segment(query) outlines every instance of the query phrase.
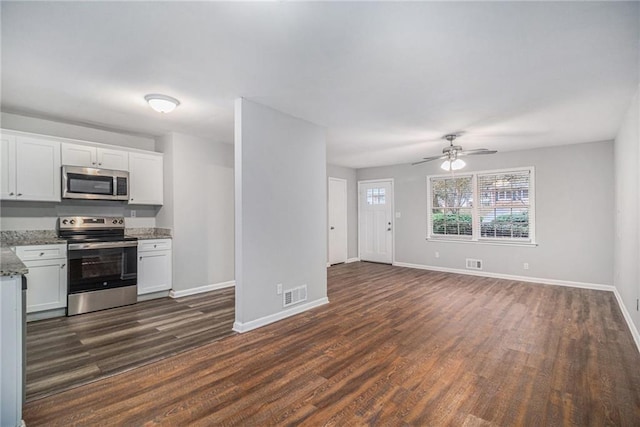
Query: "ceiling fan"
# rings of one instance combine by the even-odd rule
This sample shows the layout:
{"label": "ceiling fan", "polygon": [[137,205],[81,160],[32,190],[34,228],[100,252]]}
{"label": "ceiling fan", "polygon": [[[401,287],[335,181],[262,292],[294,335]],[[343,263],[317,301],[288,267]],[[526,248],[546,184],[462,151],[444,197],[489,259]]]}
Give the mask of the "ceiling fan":
{"label": "ceiling fan", "polygon": [[418,162],[412,163],[412,165],[416,165],[431,161],[443,159],[446,160],[442,163],[441,168],[447,171],[458,170],[463,168],[466,164],[460,157],[469,155],[492,154],[498,153],[496,150],[483,149],[485,148],[470,150],[463,150],[461,146],[457,145],[453,145],[453,143],[461,134],[448,134],[442,138],[449,141],[450,145],[442,149],[443,155],[424,158]]}

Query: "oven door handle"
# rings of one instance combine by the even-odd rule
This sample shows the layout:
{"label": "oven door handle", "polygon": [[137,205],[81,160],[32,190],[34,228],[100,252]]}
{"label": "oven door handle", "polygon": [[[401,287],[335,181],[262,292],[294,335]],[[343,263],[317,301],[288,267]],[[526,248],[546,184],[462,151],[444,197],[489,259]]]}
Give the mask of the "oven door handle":
{"label": "oven door handle", "polygon": [[123,242],[102,242],[80,243],[74,243],[68,245],[68,250],[72,251],[73,250],[99,249],[110,248],[115,248],[134,247],[138,245],[137,241],[127,241]]}

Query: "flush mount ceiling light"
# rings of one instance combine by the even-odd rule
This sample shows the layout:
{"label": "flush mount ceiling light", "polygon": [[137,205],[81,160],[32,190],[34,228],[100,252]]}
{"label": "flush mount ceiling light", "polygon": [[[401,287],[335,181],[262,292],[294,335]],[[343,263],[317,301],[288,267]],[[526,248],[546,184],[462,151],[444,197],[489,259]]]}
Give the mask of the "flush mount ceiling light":
{"label": "flush mount ceiling light", "polygon": [[168,113],[174,110],[181,103],[176,99],[169,96],[158,94],[149,94],[144,97],[150,106],[156,111],[162,113]]}

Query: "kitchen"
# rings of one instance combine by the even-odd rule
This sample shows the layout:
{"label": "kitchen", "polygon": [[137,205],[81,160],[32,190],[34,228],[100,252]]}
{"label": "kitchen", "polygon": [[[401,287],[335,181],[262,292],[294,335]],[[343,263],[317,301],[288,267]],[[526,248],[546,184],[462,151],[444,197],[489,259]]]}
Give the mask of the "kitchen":
{"label": "kitchen", "polygon": [[[29,175],[16,173],[18,178],[27,176],[40,178],[40,182],[35,184],[28,182],[18,189],[9,188],[7,179],[3,179],[2,224],[3,250],[14,249],[29,272],[27,318],[30,322],[48,318],[59,319],[67,314],[67,287],[73,253],[86,253],[86,249],[69,251],[66,240],[59,236],[61,226],[71,226],[70,222],[85,218],[92,218],[94,229],[97,222],[115,221],[119,224],[106,228],[108,234],[116,230],[115,237],[100,236],[102,240],[119,239],[135,245],[117,249],[100,249],[104,251],[120,251],[122,255],[134,248],[137,252],[137,288],[135,299],[141,301],[168,297],[170,293],[175,297],[200,294],[217,288],[226,288],[233,285],[233,280],[225,280],[215,284],[198,282],[196,286],[180,280],[182,287],[172,285],[174,274],[172,262],[173,241],[171,234],[171,224],[166,222],[167,227],[156,227],[156,219],[163,208],[163,154],[148,149],[156,146],[152,138],[59,123],[51,121],[3,113],[3,126],[30,130],[27,132],[7,130],[2,132],[2,171],[16,170],[16,164],[33,168]],[[129,169],[129,197],[137,200],[96,200],[63,197],[63,160],[68,168],[93,166]],[[228,241],[215,240],[226,247],[217,249],[233,253],[233,228],[225,224]],[[214,331],[220,335],[231,333],[233,309],[225,319],[225,331]],[[10,168],[4,166],[10,152],[17,158]],[[233,306],[233,291],[231,287],[227,291],[227,305]],[[24,160],[24,153],[35,153],[36,161]],[[232,200],[233,186],[223,194]],[[233,279],[233,262],[226,269]],[[218,179],[211,187],[223,185]],[[84,234],[95,234],[97,230],[89,230]],[[7,263],[3,256],[3,275]],[[228,168],[227,176],[232,175],[232,168]],[[57,189],[50,183],[57,180]],[[77,136],[72,139],[58,136]],[[77,134],[87,139],[78,140]],[[181,215],[180,210],[171,213]],[[212,267],[220,270],[216,264]]]}

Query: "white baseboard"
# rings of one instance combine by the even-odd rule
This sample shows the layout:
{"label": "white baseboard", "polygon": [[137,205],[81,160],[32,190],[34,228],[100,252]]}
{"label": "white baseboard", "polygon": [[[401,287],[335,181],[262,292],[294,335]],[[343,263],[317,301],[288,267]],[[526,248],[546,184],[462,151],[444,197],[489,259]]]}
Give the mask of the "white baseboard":
{"label": "white baseboard", "polygon": [[[354,258],[349,258],[343,263],[346,264],[355,262],[359,262],[360,260],[360,258],[356,257]],[[327,269],[328,268],[332,266],[332,264],[328,263],[326,265]],[[338,265],[342,263],[338,263],[334,265]]]}
{"label": "white baseboard", "polygon": [[230,281],[212,284],[184,290],[170,290],[169,296],[173,298],[177,298],[197,294],[207,292],[224,288],[231,287],[235,286],[235,280]]}
{"label": "white baseboard", "polygon": [[240,333],[244,333],[292,316],[329,303],[328,297],[324,297],[286,310],[251,321],[243,323],[236,321],[233,326],[233,330]]}
{"label": "white baseboard", "polygon": [[623,301],[621,296],[616,288],[614,288],[614,294],[624,318],[632,335],[637,348],[640,353],[640,334],[638,330],[632,320],[631,314],[628,311]]}
{"label": "white baseboard", "polygon": [[475,271],[435,266],[397,262],[393,262],[394,266],[436,271],[477,276],[511,280],[534,283],[563,286],[588,289],[608,291],[613,292],[616,288],[612,285],[608,285],[562,280],[524,276],[521,276],[483,271]]}

